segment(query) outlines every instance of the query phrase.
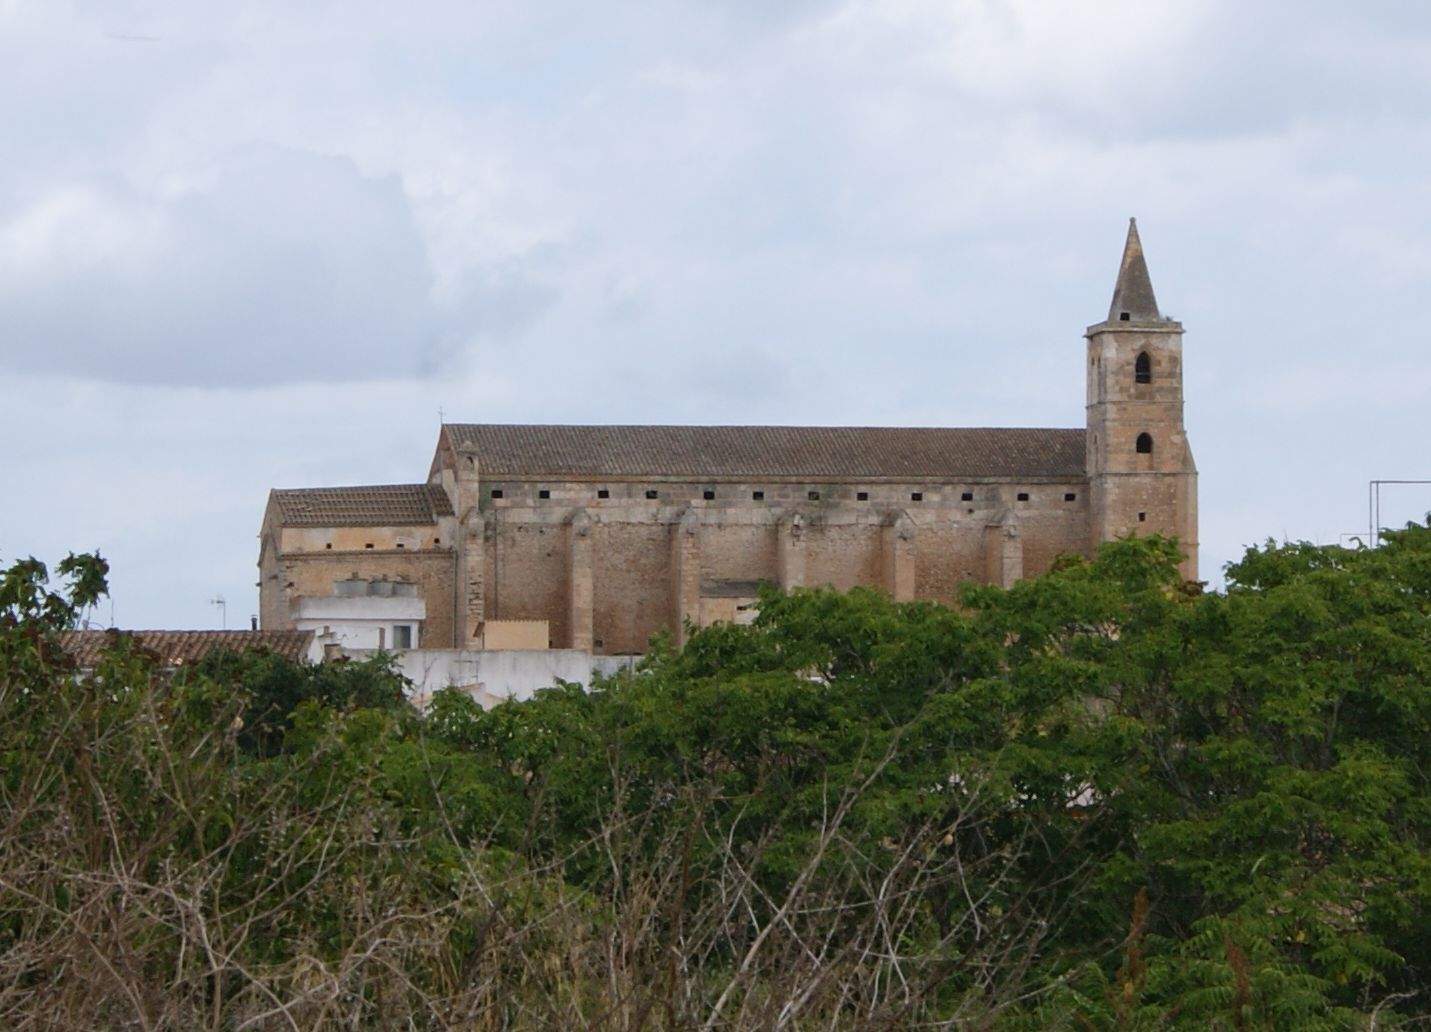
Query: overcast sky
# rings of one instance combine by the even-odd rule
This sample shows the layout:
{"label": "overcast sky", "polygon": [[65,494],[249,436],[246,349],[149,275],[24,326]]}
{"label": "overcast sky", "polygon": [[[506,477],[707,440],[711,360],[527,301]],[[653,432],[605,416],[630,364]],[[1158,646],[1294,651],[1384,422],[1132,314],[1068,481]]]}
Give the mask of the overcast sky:
{"label": "overcast sky", "polygon": [[[1105,317],[1129,215],[1137,216],[1162,311],[1184,322],[1188,430],[1200,471],[1204,576],[1267,536],[1331,541],[1365,528],[1369,477],[1427,477],[1431,381],[1431,8],[1421,0],[1045,0],[730,0],[726,2],[152,3],[0,0],[0,561],[98,548],[111,560],[116,623],[130,627],[217,627],[222,593],[232,628],[256,611],[257,532],[268,488],[423,480],[442,409],[456,421],[1082,426],[1084,327]],[[1431,487],[1387,493],[1388,523],[1431,509]]]}

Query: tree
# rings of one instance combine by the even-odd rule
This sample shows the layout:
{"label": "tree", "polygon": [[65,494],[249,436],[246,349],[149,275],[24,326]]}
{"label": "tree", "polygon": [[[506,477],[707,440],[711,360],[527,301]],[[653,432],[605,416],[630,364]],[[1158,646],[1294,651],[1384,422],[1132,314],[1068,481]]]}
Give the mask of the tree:
{"label": "tree", "polygon": [[460,691],[439,692],[425,714],[407,706],[403,681],[384,663],[301,666],[267,654],[218,657],[171,677],[122,642],[85,676],[65,664],[52,638],[104,589],[98,558],[67,559],[68,591],[51,592],[40,564],[16,563],[0,582],[0,1025],[62,1013],[74,1025],[341,1027],[353,1026],[660,1027],[1346,1028],[1393,1025],[1427,1013],[1428,751],[1431,704],[1431,527],[1412,524],[1376,550],[1266,544],[1229,568],[1225,593],[1182,582],[1173,543],[1155,538],[1115,542],[1010,589],[970,586],[957,606],[894,602],[876,590],[765,592],[753,626],[698,629],[681,650],[659,642],[638,671],[484,710]]}

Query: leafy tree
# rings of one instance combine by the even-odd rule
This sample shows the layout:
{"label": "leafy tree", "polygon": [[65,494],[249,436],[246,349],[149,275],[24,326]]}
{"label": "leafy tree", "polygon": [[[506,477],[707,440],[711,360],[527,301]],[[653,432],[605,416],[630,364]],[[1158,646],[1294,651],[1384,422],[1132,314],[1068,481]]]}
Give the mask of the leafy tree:
{"label": "leafy tree", "polygon": [[484,710],[460,691],[440,691],[424,714],[404,702],[407,686],[385,661],[298,666],[266,653],[217,656],[170,677],[122,638],[91,673],[75,672],[54,641],[103,590],[103,560],[70,556],[54,592],[42,564],[24,560],[0,574],[0,985],[0,1023],[170,1027],[624,1027],[1386,1028],[1427,1015],[1428,757],[1431,692],[1431,527],[1411,524],[1374,550],[1266,544],[1230,567],[1224,593],[1182,582],[1174,543],[1154,538],[1117,542],[1010,589],[970,586],[957,606],[894,602],[876,590],[764,592],[755,624],[698,629],[681,650],[658,641],[638,671]]}

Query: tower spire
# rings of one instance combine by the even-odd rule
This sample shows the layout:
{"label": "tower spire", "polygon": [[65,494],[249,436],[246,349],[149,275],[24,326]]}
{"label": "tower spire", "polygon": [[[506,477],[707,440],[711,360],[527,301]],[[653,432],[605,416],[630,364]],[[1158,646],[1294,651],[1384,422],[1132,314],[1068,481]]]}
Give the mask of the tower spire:
{"label": "tower spire", "polygon": [[1108,318],[1110,322],[1125,321],[1142,322],[1157,321],[1161,319],[1144,256],[1135,218],[1131,218],[1127,238]]}

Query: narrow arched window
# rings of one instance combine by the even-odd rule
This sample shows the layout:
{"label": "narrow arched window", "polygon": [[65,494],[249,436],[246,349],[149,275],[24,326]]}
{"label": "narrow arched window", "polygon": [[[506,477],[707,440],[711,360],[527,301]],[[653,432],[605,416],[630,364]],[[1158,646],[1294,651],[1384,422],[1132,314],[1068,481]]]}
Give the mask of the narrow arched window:
{"label": "narrow arched window", "polygon": [[1153,450],[1153,439],[1150,434],[1145,432],[1139,434],[1136,440],[1136,452],[1140,454],[1151,454]]}
{"label": "narrow arched window", "polygon": [[1135,382],[1139,384],[1146,384],[1151,383],[1151,362],[1150,357],[1147,352],[1141,352],[1137,357],[1135,363]]}

